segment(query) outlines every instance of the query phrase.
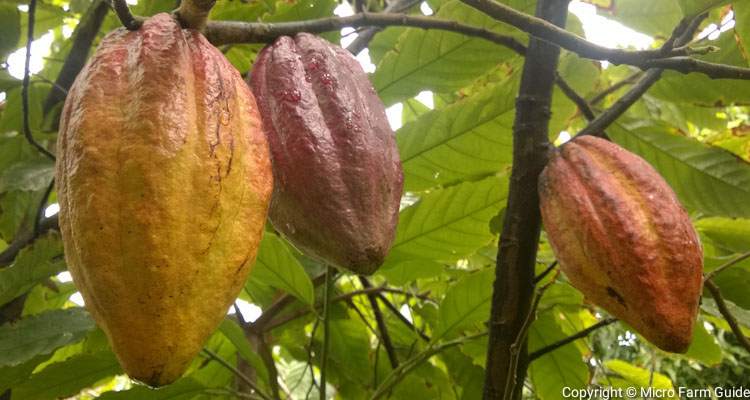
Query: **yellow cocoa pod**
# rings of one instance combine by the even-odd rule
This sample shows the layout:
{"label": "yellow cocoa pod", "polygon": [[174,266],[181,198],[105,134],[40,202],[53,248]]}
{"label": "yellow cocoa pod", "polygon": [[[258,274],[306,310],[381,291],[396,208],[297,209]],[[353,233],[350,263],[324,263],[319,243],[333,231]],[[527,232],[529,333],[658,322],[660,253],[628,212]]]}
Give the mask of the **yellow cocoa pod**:
{"label": "yellow cocoa pod", "polygon": [[555,151],[540,178],[539,188],[541,211],[546,232],[562,269],[572,284],[584,294],[587,299],[630,325],[649,341],[665,351],[684,352],[690,345],[702,287],[702,249],[697,235],[687,214],[666,182],[647,162],[617,145],[596,137],[584,136],[573,140]]}
{"label": "yellow cocoa pod", "polygon": [[243,285],[256,256],[265,223],[272,187],[272,173],[267,142],[262,132],[255,100],[241,77],[224,56],[197,31],[182,29],[169,14],[159,14],[146,21],[138,31],[119,29],[107,35],[70,90],[63,111],[58,142],[57,180],[61,227],[68,267],[87,307],[108,338],[125,371],[132,377],[153,386],[165,385],[180,377],[222,319]]}

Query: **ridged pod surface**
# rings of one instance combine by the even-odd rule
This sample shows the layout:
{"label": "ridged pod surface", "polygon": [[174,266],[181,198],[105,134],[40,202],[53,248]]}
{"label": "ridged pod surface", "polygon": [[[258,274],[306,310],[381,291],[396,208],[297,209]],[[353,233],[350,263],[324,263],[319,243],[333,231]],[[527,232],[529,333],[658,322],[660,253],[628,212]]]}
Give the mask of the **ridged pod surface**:
{"label": "ridged pod surface", "polygon": [[617,145],[596,137],[584,136],[575,139],[555,151],[540,178],[539,188],[542,216],[546,232],[562,269],[568,278],[589,300],[630,325],[647,339],[663,350],[674,352],[685,352],[691,342],[693,326],[696,318],[702,286],[702,249],[697,235],[687,214],[666,182],[647,162]]}
{"label": "ridged pod surface", "polygon": [[70,90],[63,111],[59,135],[56,177],[60,207],[60,223],[69,270],[93,317],[103,329],[127,374],[154,387],[167,384],[180,377],[224,316],[243,285],[256,256],[266,218],[273,183],[269,151],[252,94],[233,66],[196,30],[183,30],[169,14],[160,14],[148,19],[138,31],[119,29],[107,35]]}
{"label": "ridged pod surface", "polygon": [[254,65],[250,83],[257,98],[271,150],[276,184],[269,217],[275,228],[306,253],[360,274],[371,274],[380,266],[388,251],[395,235],[403,180],[402,170],[394,135],[386,118],[384,107],[358,62],[345,50],[311,34],[302,33],[292,37],[281,37],[261,51]]}

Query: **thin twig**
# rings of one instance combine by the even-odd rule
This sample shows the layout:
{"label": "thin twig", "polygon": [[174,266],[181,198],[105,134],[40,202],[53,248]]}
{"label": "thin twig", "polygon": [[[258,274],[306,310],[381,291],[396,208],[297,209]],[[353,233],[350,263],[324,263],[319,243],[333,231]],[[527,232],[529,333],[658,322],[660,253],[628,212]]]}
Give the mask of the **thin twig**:
{"label": "thin twig", "polygon": [[274,400],[281,400],[280,392],[280,388],[278,380],[278,372],[270,346],[267,344],[264,333],[260,332],[256,336],[258,344],[258,352],[269,374],[269,385],[271,390],[271,394]]}
{"label": "thin twig", "polygon": [[536,284],[540,282],[545,277],[557,266],[558,262],[556,259],[555,261],[551,262],[539,275],[535,276],[534,280],[534,284]]}
{"label": "thin twig", "polygon": [[587,336],[594,331],[601,328],[610,325],[618,320],[614,318],[606,318],[587,328],[582,330],[559,341],[546,346],[529,353],[529,360],[532,361],[542,356],[568,344],[574,341]]}
{"label": "thin twig", "polygon": [[391,391],[409,372],[418,367],[424,362],[428,360],[433,356],[440,353],[445,350],[465,343],[487,335],[488,331],[484,331],[474,334],[465,336],[449,341],[432,345],[420,353],[400,364],[398,368],[394,369],[377,389],[374,394],[370,397],[370,400],[376,400],[381,398]]}
{"label": "thin twig", "polygon": [[376,294],[380,300],[392,313],[395,316],[411,330],[415,332],[418,336],[424,340],[424,341],[429,342],[430,338],[424,331],[419,329],[401,313],[399,309],[391,302],[381,293]]}
{"label": "thin twig", "polygon": [[33,237],[36,238],[41,234],[41,225],[48,200],[51,193],[54,187],[55,179],[54,181],[54,177],[50,182],[42,195],[41,199],[36,211],[34,219],[33,230]]}
{"label": "thin twig", "polygon": [[[415,297],[424,300],[430,300],[426,294],[415,294],[399,289],[387,287],[374,287],[372,288],[357,290],[341,294],[331,299],[332,303],[344,301],[356,296],[365,295],[372,293],[379,293],[384,292],[400,294],[409,297]],[[293,312],[267,322],[262,325],[262,327],[265,331],[274,329],[288,322],[308,314],[314,310],[310,308],[302,308]],[[315,310],[322,308],[322,304],[315,304]]]}
{"label": "thin twig", "polygon": [[34,33],[36,6],[36,0],[30,0],[28,7],[28,16],[27,37],[25,59],[22,87],[22,99],[23,129],[24,135],[29,144],[46,157],[54,161],[55,156],[35,140],[32,134],[30,124],[29,94],[30,78],[30,68],[31,48],[34,38]]}
{"label": "thin twig", "polygon": [[[370,303],[380,334],[380,338],[385,348],[392,368],[397,368],[399,364],[398,358],[389,333],[379,305],[377,295],[374,293],[368,293],[367,297]],[[364,289],[372,288],[372,285],[367,278],[360,276],[359,279]]]}
{"label": "thin twig", "polygon": [[750,251],[748,251],[739,255],[735,258],[720,266],[710,272],[705,274],[704,281],[707,281],[713,278],[718,274],[728,268],[733,266],[746,259],[750,258]]}
{"label": "thin twig", "polygon": [[334,283],[333,279],[333,267],[327,265],[326,270],[326,280],[324,290],[322,318],[323,326],[323,339],[321,347],[320,362],[319,400],[326,400],[327,380],[326,381],[327,368],[328,350],[330,338],[330,301],[333,290]]}
{"label": "thin twig", "polygon": [[638,71],[623,79],[617,82],[591,98],[588,104],[594,105],[598,104],[603,100],[609,95],[615,92],[623,87],[634,83],[638,81],[642,76],[644,72],[642,71]]}
{"label": "thin twig", "polygon": [[750,353],[750,340],[745,336],[739,323],[729,309],[723,298],[723,297],[719,288],[712,280],[706,280],[704,283],[704,287],[709,291],[714,299],[718,309],[729,325],[736,338],[745,349],[746,351]]}
{"label": "thin twig", "polygon": [[272,400],[269,396],[263,393],[252,380],[222,358],[217,354],[207,348],[204,348],[203,351],[205,353],[212,359],[216,361],[230,371],[244,382],[262,398],[265,400]]}
{"label": "thin twig", "polygon": [[658,68],[647,71],[641,79],[624,95],[611,107],[597,117],[578,133],[577,136],[591,135],[598,136],[603,136],[606,128],[607,128],[624,113],[650,89],[661,77],[663,70]]}
{"label": "thin twig", "polygon": [[587,101],[581,96],[558,74],[557,74],[555,83],[571,101],[573,101],[581,112],[584,117],[589,121],[592,121],[596,116]]}

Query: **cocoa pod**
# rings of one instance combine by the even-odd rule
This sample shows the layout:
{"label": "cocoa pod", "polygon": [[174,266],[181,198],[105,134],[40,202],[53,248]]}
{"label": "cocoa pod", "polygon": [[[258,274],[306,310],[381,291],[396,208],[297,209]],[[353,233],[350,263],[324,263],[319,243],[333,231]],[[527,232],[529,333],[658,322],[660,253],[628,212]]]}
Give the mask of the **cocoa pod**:
{"label": "cocoa pod", "polygon": [[630,325],[644,337],[663,350],[683,353],[690,345],[702,287],[702,248],[689,217],[666,182],[647,162],[617,145],[596,137],[584,136],[575,139],[555,151],[540,177],[539,188],[541,211],[546,232],[562,269],[572,284],[589,300]]}
{"label": "cocoa pod", "polygon": [[263,231],[272,189],[272,173],[267,142],[262,132],[255,100],[238,72],[198,31],[183,29],[169,14],[160,14],[147,20],[137,32],[119,29],[107,35],[72,86],[64,106],[59,134],[56,178],[60,208],[60,223],[68,267],[89,311],[106,334],[125,371],[134,378],[153,386],[165,385],[180,377],[222,319],[243,285],[254,261]]}
{"label": "cocoa pod", "polygon": [[311,34],[301,33],[293,37],[281,37],[260,52],[253,67],[250,83],[256,96],[271,150],[276,185],[270,211],[270,219],[276,229],[302,251],[337,266],[349,269],[360,274],[371,274],[379,267],[386,255],[394,238],[403,183],[403,176],[394,134],[387,121],[383,105],[358,62],[345,50]]}

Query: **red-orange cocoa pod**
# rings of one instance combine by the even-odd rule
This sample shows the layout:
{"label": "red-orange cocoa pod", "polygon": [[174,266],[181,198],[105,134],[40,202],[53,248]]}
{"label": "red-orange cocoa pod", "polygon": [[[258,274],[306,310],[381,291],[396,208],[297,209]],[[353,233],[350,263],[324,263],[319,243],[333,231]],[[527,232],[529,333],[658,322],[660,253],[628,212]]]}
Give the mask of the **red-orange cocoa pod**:
{"label": "red-orange cocoa pod", "polygon": [[345,50],[311,34],[302,33],[292,37],[281,37],[261,51],[253,67],[250,83],[257,99],[271,151],[276,185],[269,215],[274,227],[304,252],[337,266],[349,269],[360,274],[372,274],[383,261],[395,236],[403,179],[402,170],[394,135],[387,121],[383,105],[358,62]]}
{"label": "red-orange cocoa pod", "polygon": [[181,376],[221,321],[245,282],[259,247],[272,191],[272,171],[269,151],[253,96],[244,81],[227,59],[196,30],[184,29],[168,14],[159,14],[145,21],[138,31],[117,30],[107,35],[78,77],[67,96],[60,123],[56,179],[60,208],[60,225],[69,269],[90,313],[105,332],[125,371],[132,377],[154,386],[169,384]]}
{"label": "red-orange cocoa pod", "polygon": [[539,188],[541,211],[546,232],[562,269],[572,284],[582,292],[587,299],[627,323],[653,344],[666,351],[685,352],[691,343],[693,326],[696,319],[702,287],[702,249],[696,232],[686,212],[667,183],[645,160],[613,143],[590,135],[574,139],[555,151],[540,177]]}

